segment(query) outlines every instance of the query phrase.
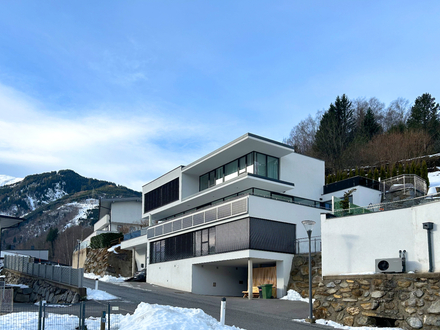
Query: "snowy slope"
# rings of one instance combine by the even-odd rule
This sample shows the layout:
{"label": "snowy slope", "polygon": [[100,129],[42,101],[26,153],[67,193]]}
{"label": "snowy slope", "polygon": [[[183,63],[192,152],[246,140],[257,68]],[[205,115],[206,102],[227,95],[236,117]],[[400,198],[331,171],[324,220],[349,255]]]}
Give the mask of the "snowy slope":
{"label": "snowy slope", "polygon": [[0,175],[0,186],[10,185],[21,181],[24,179],[22,178],[17,178],[6,175]]}

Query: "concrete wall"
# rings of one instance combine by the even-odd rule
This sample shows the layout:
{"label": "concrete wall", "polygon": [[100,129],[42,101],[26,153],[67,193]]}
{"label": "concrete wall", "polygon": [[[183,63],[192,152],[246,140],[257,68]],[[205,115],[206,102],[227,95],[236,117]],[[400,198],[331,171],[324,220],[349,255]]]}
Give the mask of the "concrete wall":
{"label": "concrete wall", "polygon": [[211,295],[240,296],[242,295],[242,291],[247,290],[247,267],[220,266],[206,265],[193,265],[192,292],[198,294]]}
{"label": "concrete wall", "polygon": [[136,223],[140,223],[142,216],[142,203],[133,201],[128,202],[118,202],[112,203],[111,208],[111,222],[118,223],[129,223],[127,224]]}
{"label": "concrete wall", "polygon": [[146,267],[147,263],[146,252],[146,247],[142,247],[142,248],[137,247],[134,251],[134,255],[136,263],[136,267],[135,271],[140,270]]}
{"label": "concrete wall", "polygon": [[435,202],[410,208],[352,216],[325,219],[325,215],[321,217],[322,233],[322,243],[323,275],[360,274],[371,273],[375,271],[375,259],[384,258],[394,258],[399,257],[399,250],[407,250],[407,271],[427,272],[429,268],[428,255],[427,230],[423,229],[423,222],[434,222],[434,228],[432,232],[434,271],[440,272],[440,239],[439,224],[440,202]]}
{"label": "concrete wall", "polygon": [[326,210],[301,205],[254,196],[249,196],[249,214],[250,216],[264,219],[280,221],[281,222],[292,223],[297,225],[297,238],[301,238],[308,237],[306,232],[301,222],[303,220],[312,220],[317,221],[312,233],[313,236],[319,236],[321,233],[321,227],[320,225],[321,219],[320,215]]}
{"label": "concrete wall", "polygon": [[[84,264],[87,258],[87,254],[89,250],[89,249],[85,248],[87,249],[82,249],[78,251],[74,251],[72,257],[72,268],[84,268]],[[79,255],[79,260],[78,258]]]}
{"label": "concrete wall", "polygon": [[182,260],[172,261],[153,264],[149,264],[147,268],[147,282],[153,284],[179,290],[190,292],[192,291],[192,266],[191,259],[184,259]]}
{"label": "concrete wall", "polygon": [[292,153],[280,159],[280,180],[295,183],[295,188],[285,193],[291,194],[296,196],[315,200],[319,200],[323,192],[323,187],[325,183],[325,165],[324,161],[298,154]]}

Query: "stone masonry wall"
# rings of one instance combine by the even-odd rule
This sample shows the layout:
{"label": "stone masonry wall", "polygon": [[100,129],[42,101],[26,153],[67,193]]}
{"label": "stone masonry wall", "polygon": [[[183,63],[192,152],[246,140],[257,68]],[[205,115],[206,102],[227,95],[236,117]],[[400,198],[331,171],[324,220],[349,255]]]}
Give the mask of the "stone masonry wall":
{"label": "stone masonry wall", "polygon": [[5,280],[7,284],[23,284],[28,286],[28,288],[24,288],[14,287],[14,302],[23,303],[34,303],[38,301],[44,300],[50,303],[76,303],[81,299],[86,296],[86,292],[85,288],[77,288],[32,277],[13,271],[7,269],[3,269],[1,274],[5,275]]}
{"label": "stone masonry wall", "polygon": [[[406,273],[400,274],[383,274],[322,277],[318,266],[320,258],[316,253],[311,264],[316,264],[312,269],[312,294],[315,299],[314,306],[314,315],[317,319],[321,318],[331,320],[350,326],[397,326],[407,330],[418,329],[431,330],[440,328],[440,273],[410,274]],[[308,256],[296,256],[293,260],[289,289],[293,289],[298,292],[304,297],[308,297]]]}
{"label": "stone masonry wall", "polygon": [[108,252],[108,249],[104,248],[100,249],[88,249],[87,257],[84,263],[84,272],[102,276],[106,275],[128,277],[132,277],[132,252],[129,250],[122,250],[116,247],[115,252]]}

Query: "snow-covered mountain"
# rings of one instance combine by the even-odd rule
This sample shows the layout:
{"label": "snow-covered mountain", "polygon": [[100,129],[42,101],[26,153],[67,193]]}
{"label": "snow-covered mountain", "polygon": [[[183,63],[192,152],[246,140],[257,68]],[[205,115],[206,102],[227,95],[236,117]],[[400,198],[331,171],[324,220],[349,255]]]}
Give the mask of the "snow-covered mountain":
{"label": "snow-covered mountain", "polygon": [[0,175],[0,187],[2,186],[14,184],[23,180],[23,178],[16,178],[11,176],[5,175]]}
{"label": "snow-covered mountain", "polygon": [[18,228],[8,230],[3,232],[2,239],[2,244],[22,247],[26,245],[33,245],[38,243],[26,243],[40,237],[46,237],[49,228],[57,228],[60,234],[69,228],[77,226],[90,227],[98,220],[98,212],[97,208],[101,197],[108,198],[138,197],[142,194],[111,182],[83,177],[70,169],[26,176],[23,180],[4,175],[0,176],[0,182],[9,182],[9,184],[0,184],[0,215],[19,217],[26,219]]}

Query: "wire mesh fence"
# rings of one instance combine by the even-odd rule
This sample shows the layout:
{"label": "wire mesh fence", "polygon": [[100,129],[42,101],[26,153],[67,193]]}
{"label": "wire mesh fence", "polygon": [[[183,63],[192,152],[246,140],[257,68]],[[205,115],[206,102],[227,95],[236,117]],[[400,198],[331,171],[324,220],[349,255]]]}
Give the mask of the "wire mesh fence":
{"label": "wire mesh fence", "polygon": [[115,304],[107,303],[103,304],[92,301],[87,301],[74,304],[47,304],[43,302],[35,304],[25,304],[15,303],[12,311],[0,312],[0,329],[29,330],[77,330],[99,330],[103,329],[108,330],[118,330],[120,327],[120,321],[122,316],[119,312],[119,307]]}

